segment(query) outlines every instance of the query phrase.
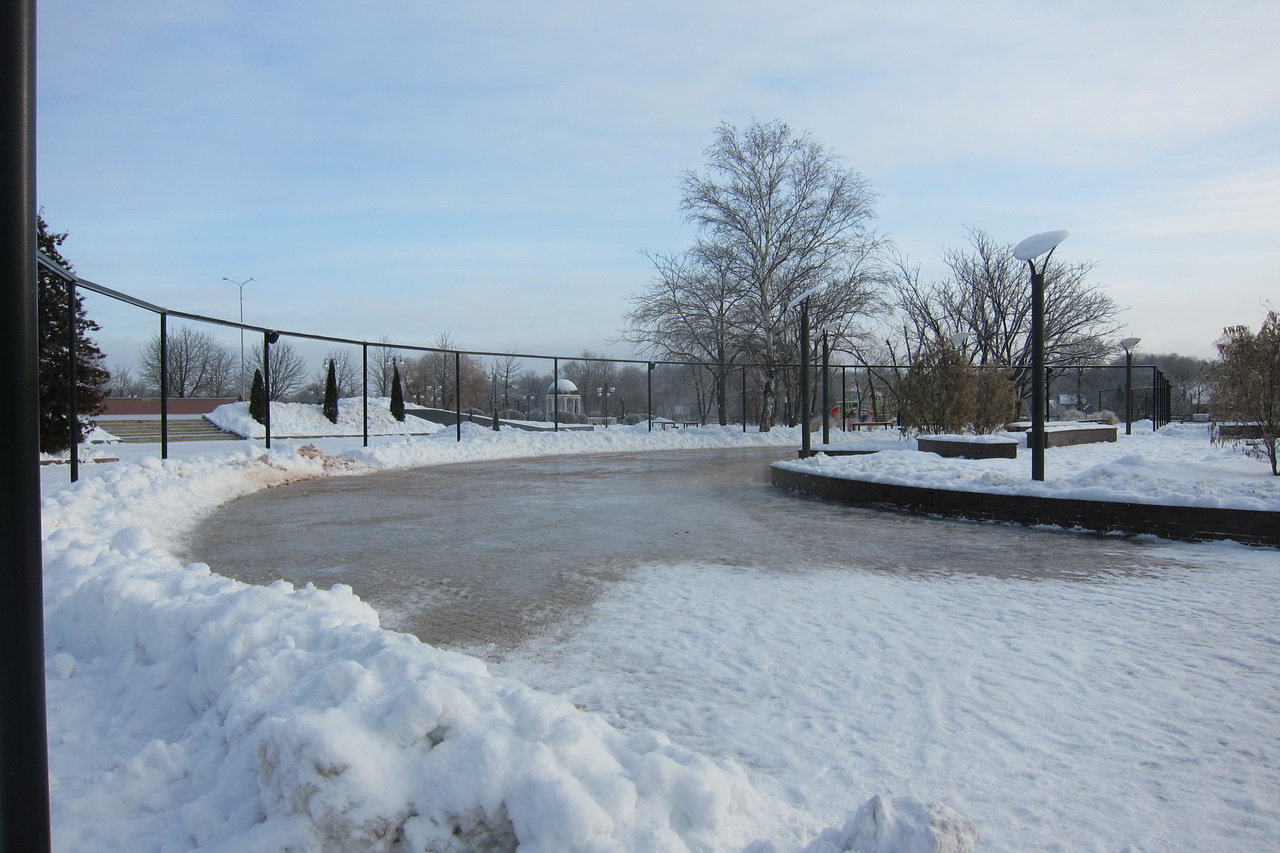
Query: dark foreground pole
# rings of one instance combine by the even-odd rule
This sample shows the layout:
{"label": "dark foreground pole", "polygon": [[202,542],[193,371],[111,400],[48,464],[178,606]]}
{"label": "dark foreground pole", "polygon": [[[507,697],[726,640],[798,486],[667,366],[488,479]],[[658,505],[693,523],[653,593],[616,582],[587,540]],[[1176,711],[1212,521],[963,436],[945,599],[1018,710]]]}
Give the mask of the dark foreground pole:
{"label": "dark foreground pole", "polygon": [[1032,296],[1032,327],[1031,331],[1033,364],[1032,407],[1032,429],[1030,435],[1032,446],[1032,479],[1038,481],[1045,480],[1046,410],[1047,400],[1045,370],[1044,341],[1045,283],[1044,274],[1045,261],[1040,271],[1036,271],[1033,261],[1028,261],[1031,268]]}
{"label": "dark foreground pole", "polygon": [[82,438],[78,414],[79,408],[78,393],[77,356],[76,342],[77,331],[76,292],[74,279],[66,279],[67,301],[65,322],[67,323],[67,343],[68,409],[69,413],[68,426],[70,480],[75,483],[79,477],[79,446]]}
{"label": "dark foreground pole", "polygon": [[0,483],[0,600],[0,753],[0,851],[49,851],[50,845],[47,741],[45,708],[39,458],[39,368],[38,363],[35,168],[34,58],[35,0],[14,0],[0,6],[0,222],[0,362],[12,366],[14,379],[12,416],[0,420]]}

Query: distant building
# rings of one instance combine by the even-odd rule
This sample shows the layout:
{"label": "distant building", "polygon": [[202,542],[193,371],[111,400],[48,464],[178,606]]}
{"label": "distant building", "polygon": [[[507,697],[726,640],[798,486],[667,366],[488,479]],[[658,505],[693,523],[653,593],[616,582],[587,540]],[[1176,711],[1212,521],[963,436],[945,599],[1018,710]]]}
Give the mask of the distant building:
{"label": "distant building", "polygon": [[570,414],[580,415],[584,413],[581,395],[575,383],[567,379],[561,379],[549,386],[546,393],[546,410],[549,416],[554,411]]}

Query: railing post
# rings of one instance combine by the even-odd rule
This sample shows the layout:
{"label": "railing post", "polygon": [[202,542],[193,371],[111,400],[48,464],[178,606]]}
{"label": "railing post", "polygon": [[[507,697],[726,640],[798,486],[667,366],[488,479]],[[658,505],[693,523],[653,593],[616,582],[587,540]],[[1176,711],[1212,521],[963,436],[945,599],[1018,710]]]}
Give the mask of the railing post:
{"label": "railing post", "polygon": [[362,342],[362,389],[363,411],[363,446],[368,448],[369,440],[368,397],[368,342]]}
{"label": "railing post", "polygon": [[263,331],[263,369],[264,391],[264,415],[265,445],[266,449],[271,450],[271,387],[270,364],[270,347],[279,337],[279,333],[272,331]]}
{"label": "railing post", "polygon": [[0,577],[0,688],[5,698],[0,704],[0,849],[7,851],[48,851],[51,845],[44,662],[43,595],[39,447],[39,372],[37,230],[35,174],[35,0],[16,0],[0,7],[0,78],[6,84],[0,88],[0,273],[4,278],[0,316],[3,363],[15,372],[14,409],[0,421],[0,441],[7,451],[0,462],[0,552],[5,556]]}
{"label": "railing post", "polygon": [[75,283],[73,279],[66,279],[67,301],[66,319],[67,329],[68,417],[70,482],[77,482],[79,474],[79,446],[81,438],[80,424],[78,417],[78,381],[76,357],[77,320]]}
{"label": "railing post", "polygon": [[162,312],[160,316],[160,411],[161,433],[161,459],[168,459],[168,425],[167,421],[168,399],[167,335],[167,314]]}
{"label": "railing post", "polygon": [[558,367],[559,359],[555,358],[553,361],[553,383],[552,387],[553,403],[553,429],[558,432],[559,420],[558,416],[559,410],[559,371]]}
{"label": "railing post", "polygon": [[648,419],[648,431],[652,433],[653,419],[652,390],[652,379],[656,364],[650,360],[647,366],[647,397]]}
{"label": "railing post", "polygon": [[455,351],[454,356],[455,378],[455,404],[456,426],[456,440],[461,443],[462,437],[462,411],[460,390],[461,386],[460,375],[460,351]]}

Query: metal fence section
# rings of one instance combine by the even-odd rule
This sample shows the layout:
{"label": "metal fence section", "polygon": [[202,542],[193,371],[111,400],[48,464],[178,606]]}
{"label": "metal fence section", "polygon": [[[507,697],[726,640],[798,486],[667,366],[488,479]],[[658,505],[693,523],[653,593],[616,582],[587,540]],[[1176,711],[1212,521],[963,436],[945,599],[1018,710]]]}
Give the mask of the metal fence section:
{"label": "metal fence section", "polygon": [[[68,283],[72,304],[78,287],[155,315],[158,321],[161,458],[169,458],[168,402],[174,389],[168,387],[170,318],[261,334],[261,365],[268,398],[264,420],[265,444],[270,449],[273,438],[270,413],[272,348],[285,337],[359,347],[364,445],[369,445],[370,347],[392,355],[391,364],[409,366],[399,353],[433,354],[437,374],[405,383],[405,401],[449,414],[459,442],[464,421],[496,423],[499,411],[548,422],[553,431],[590,422],[607,427],[630,419],[653,426],[740,423],[743,430],[762,420],[767,381],[772,384],[776,421],[792,426],[811,422],[817,412],[823,415],[824,443],[832,416],[843,427],[867,421],[882,423],[897,419],[894,387],[907,368],[901,365],[829,363],[827,351],[809,367],[816,381],[809,383],[807,398],[802,400],[799,364],[719,363],[461,350],[383,341],[374,342],[302,331],[276,329],[162,307],[85,279],[39,254],[39,264]],[[1046,417],[1070,408],[1092,414],[1107,407],[1124,412],[1126,387],[1137,419],[1151,418],[1158,428],[1169,420],[1169,385],[1155,366],[1134,366],[1133,375],[1141,378],[1136,388],[1124,375],[1125,367],[1086,366],[1051,372]],[[494,359],[493,377],[500,362],[545,362],[551,365],[550,384],[540,392],[538,374],[528,369],[514,395],[509,381],[500,388],[478,369],[477,359]],[[487,399],[464,386],[478,375],[485,377]],[[562,381],[572,375],[581,386],[562,392]],[[78,479],[77,454],[71,453],[71,480]],[[73,417],[73,446],[79,445],[78,422]],[[635,409],[640,395],[644,401],[643,419]],[[565,404],[569,395],[578,399],[574,408]]]}

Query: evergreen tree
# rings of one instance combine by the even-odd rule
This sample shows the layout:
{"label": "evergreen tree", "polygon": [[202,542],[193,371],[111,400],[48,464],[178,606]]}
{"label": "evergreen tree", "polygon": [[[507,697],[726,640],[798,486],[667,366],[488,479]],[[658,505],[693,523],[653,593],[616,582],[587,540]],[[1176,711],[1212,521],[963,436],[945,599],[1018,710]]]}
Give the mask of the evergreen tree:
{"label": "evergreen tree", "polygon": [[336,424],[338,419],[338,398],[335,365],[334,361],[330,358],[328,365],[323,404],[323,414],[330,422]]}
{"label": "evergreen tree", "polygon": [[[40,266],[38,284],[39,391],[40,401],[40,450],[45,453],[57,453],[68,450],[71,442],[70,381],[68,340],[69,324],[74,326],[76,365],[77,413],[82,431],[92,425],[86,418],[102,411],[111,375],[101,364],[105,356],[87,334],[101,330],[99,326],[87,317],[81,295],[76,291],[72,307],[73,319],[68,317],[68,300],[73,288],[68,281]],[[38,248],[43,254],[69,271],[73,268],[57,249],[67,238],[67,233],[50,233],[42,216],[38,216]]]}
{"label": "evergreen tree", "polygon": [[261,371],[255,369],[250,392],[249,409],[250,416],[259,423],[265,425],[267,412],[267,402],[265,384]]}
{"label": "evergreen tree", "polygon": [[405,406],[401,381],[397,366],[393,366],[393,371],[391,392],[390,409],[392,415],[397,421],[402,422],[405,420]]}

